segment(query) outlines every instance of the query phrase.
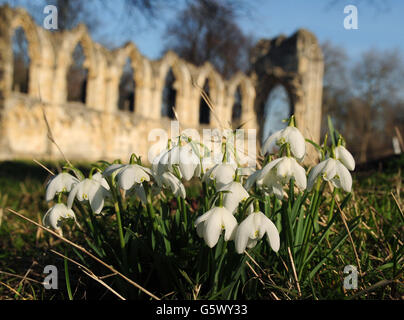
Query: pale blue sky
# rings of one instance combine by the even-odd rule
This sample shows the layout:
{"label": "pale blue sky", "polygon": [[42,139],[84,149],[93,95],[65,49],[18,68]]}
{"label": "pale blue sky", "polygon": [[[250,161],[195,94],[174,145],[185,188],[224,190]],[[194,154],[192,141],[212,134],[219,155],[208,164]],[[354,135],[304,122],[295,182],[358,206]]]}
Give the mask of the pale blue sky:
{"label": "pale blue sky", "polygon": [[[327,40],[345,48],[350,57],[356,57],[363,51],[373,48],[383,49],[398,48],[404,52],[404,1],[398,0],[340,0],[284,0],[280,1],[268,0],[252,0],[249,15],[242,15],[239,19],[239,25],[246,33],[257,39],[274,37],[282,33],[289,36],[299,28],[305,28],[313,32],[322,43]],[[133,40],[142,53],[150,58],[159,58],[163,49],[163,36],[166,22],[175,17],[176,9],[166,9],[161,12],[161,21],[157,21],[152,27],[148,27],[139,17],[141,31],[134,34],[123,30],[120,26],[124,25],[120,17],[124,19],[121,8],[117,5],[114,9],[116,18],[110,25],[110,29],[104,31],[109,37],[115,30],[119,30],[120,35],[114,37],[117,45],[125,40]],[[346,30],[343,26],[344,16],[344,7],[349,4],[355,4],[358,9],[358,30]],[[181,8],[185,1],[177,1],[177,8]]]}
{"label": "pale blue sky", "polygon": [[[397,48],[404,52],[404,1],[400,0],[244,0],[250,5],[249,15],[241,15],[238,22],[243,31],[250,35],[255,39],[275,37],[280,34],[290,35],[299,28],[305,28],[313,32],[318,38],[320,43],[329,40],[335,44],[343,47],[351,58],[359,57],[360,53],[371,48],[386,49]],[[170,7],[163,6],[158,14],[159,18],[150,26],[140,14],[130,20],[120,0],[91,0],[98,4],[96,13],[100,19],[101,25],[92,36],[96,41],[115,46],[119,46],[128,41],[133,41],[142,53],[149,58],[155,59],[160,57],[164,46],[164,33],[167,22],[174,18],[177,12],[184,7],[186,1],[182,0],[172,1]],[[358,11],[359,30],[344,30],[343,21],[345,17],[344,7],[349,4],[357,5]],[[40,11],[46,0],[0,0],[0,4],[7,3],[13,6],[20,4],[29,3],[39,17],[44,14]],[[135,23],[135,28],[127,28],[130,23]]]}

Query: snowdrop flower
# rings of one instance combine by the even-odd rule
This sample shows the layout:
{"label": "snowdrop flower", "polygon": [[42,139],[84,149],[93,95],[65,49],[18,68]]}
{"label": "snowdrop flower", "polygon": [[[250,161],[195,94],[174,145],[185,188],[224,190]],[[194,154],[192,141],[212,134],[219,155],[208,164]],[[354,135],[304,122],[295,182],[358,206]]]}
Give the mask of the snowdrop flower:
{"label": "snowdrop flower", "polygon": [[212,180],[216,182],[216,185],[218,189],[222,188],[225,185],[233,181],[235,177],[236,166],[232,164],[222,163],[221,164],[217,164],[213,166],[210,170],[208,170],[204,176],[202,181],[206,182],[207,181]]}
{"label": "snowdrop flower", "polygon": [[266,233],[269,244],[276,253],[279,249],[280,245],[280,240],[279,233],[274,223],[261,212],[260,211],[256,211],[247,216],[245,220],[241,222],[236,231],[234,239],[235,243],[236,251],[240,254],[242,254],[246,248],[246,247],[251,248],[255,246],[260,238],[261,240]]}
{"label": "snowdrop flower", "polygon": [[304,157],[306,151],[305,140],[303,136],[297,128],[293,126],[289,126],[285,128],[274,133],[266,139],[263,145],[262,150],[264,154],[272,154],[276,153],[283,144],[288,143],[290,146],[290,150],[295,157],[301,161]]}
{"label": "snowdrop flower", "polygon": [[297,186],[301,189],[305,189],[307,185],[306,173],[304,168],[298,164],[294,158],[290,157],[283,157],[272,161],[265,166],[257,176],[257,180],[262,180],[262,184],[272,189],[277,196],[280,191],[280,186],[289,182],[292,177],[294,178]]}
{"label": "snowdrop flower", "polygon": [[72,188],[75,185],[79,182],[79,180],[68,173],[63,172],[53,177],[48,184],[46,190],[46,201],[50,201],[54,198],[55,194],[63,192],[70,192]]}
{"label": "snowdrop flower", "polygon": [[244,188],[248,191],[252,188],[255,183],[259,188],[262,187],[263,180],[262,179],[259,179],[261,174],[261,170],[263,169],[261,169],[252,173],[247,179],[244,184]]}
{"label": "snowdrop flower", "polygon": [[127,190],[127,196],[132,196],[130,195],[134,194],[140,199],[143,204],[147,204],[147,198],[145,190],[142,184],[134,184],[134,185],[131,189]]}
{"label": "snowdrop flower", "polygon": [[201,164],[199,158],[193,149],[191,143],[189,143],[184,146],[179,147],[178,154],[178,162],[179,168],[183,178],[188,181],[193,177],[199,177],[201,170]]}
{"label": "snowdrop flower", "polygon": [[219,239],[222,230],[225,230],[225,234],[224,237],[225,241],[233,239],[234,233],[237,226],[237,221],[230,211],[224,207],[219,207],[215,206],[201,216],[196,219],[195,224],[199,237],[203,237],[207,245],[212,248],[216,245]]}
{"label": "snowdrop flower", "polygon": [[355,161],[352,155],[346,148],[341,145],[342,146],[339,146],[334,149],[335,157],[338,160],[349,170],[352,171],[355,169]]}
{"label": "snowdrop flower", "polygon": [[223,206],[229,210],[233,215],[236,211],[240,202],[246,200],[249,196],[248,192],[245,189],[240,182],[233,181],[229,183],[220,188],[218,191],[229,191],[226,193],[224,193],[223,198]]}
{"label": "snowdrop flower", "polygon": [[350,173],[346,167],[338,160],[330,158],[321,162],[313,168],[310,172],[308,180],[308,189],[311,190],[320,175],[326,181],[331,181],[335,187],[344,189],[347,192],[351,192],[352,184],[352,178]]}
{"label": "snowdrop flower", "polygon": [[123,164],[112,164],[106,168],[102,174],[103,179],[104,178],[110,176],[112,176],[114,178],[119,171],[126,166]]}
{"label": "snowdrop flower", "polygon": [[44,216],[43,221],[43,225],[47,227],[51,227],[56,230],[60,232],[61,232],[61,226],[60,228],[61,220],[64,219],[71,218],[75,219],[75,215],[73,211],[66,206],[67,205],[60,203],[58,203],[48,210]]}
{"label": "snowdrop flower", "polygon": [[68,199],[68,208],[70,209],[72,207],[75,197],[81,202],[87,200],[88,200],[92,209],[94,213],[99,214],[104,206],[104,198],[110,195],[109,191],[110,189],[108,184],[106,180],[102,177],[101,173],[98,172],[91,177],[93,178],[87,178],[77,183],[70,193]]}
{"label": "snowdrop flower", "polygon": [[184,186],[182,183],[175,175],[168,171],[166,171],[160,175],[157,172],[153,172],[153,175],[157,183],[160,187],[169,188],[174,195],[178,197],[179,196],[185,199],[186,197],[186,191]]}
{"label": "snowdrop flower", "polygon": [[145,181],[150,181],[150,177],[151,173],[150,169],[144,167],[137,164],[129,164],[119,168],[119,172],[117,174],[117,179],[119,187],[125,190],[129,190],[136,184],[140,184]]}

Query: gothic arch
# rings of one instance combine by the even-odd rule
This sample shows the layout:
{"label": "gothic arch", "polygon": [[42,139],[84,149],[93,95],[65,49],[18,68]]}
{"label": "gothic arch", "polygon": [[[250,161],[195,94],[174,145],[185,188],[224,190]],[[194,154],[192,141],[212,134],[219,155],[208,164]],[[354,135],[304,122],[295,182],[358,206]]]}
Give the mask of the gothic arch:
{"label": "gothic arch", "polygon": [[295,105],[297,98],[297,90],[294,86],[292,80],[286,77],[284,78],[279,78],[273,75],[268,75],[266,81],[261,81],[261,86],[258,92],[255,107],[256,120],[258,125],[258,136],[261,138],[264,132],[265,112],[266,103],[272,92],[276,87],[281,86],[285,91],[288,99],[289,105],[289,116],[295,113]]}
{"label": "gothic arch", "polygon": [[241,122],[245,121],[250,120],[254,107],[255,92],[255,88],[251,78],[240,72],[238,72],[228,81],[227,86],[227,98],[226,109],[227,119],[231,120],[231,116],[233,111],[234,101],[235,96],[237,88],[239,88],[241,96]]}
{"label": "gothic arch", "polygon": [[0,19],[0,48],[3,52],[0,56],[0,73],[3,73],[2,79],[0,79],[0,98],[7,96],[12,91],[13,73],[13,57],[12,38],[16,30],[21,27],[24,32],[28,45],[28,53],[30,60],[28,86],[28,94],[32,96],[32,88],[36,86],[38,82],[36,68],[40,64],[41,56],[41,42],[38,33],[38,28],[29,14],[24,9],[12,9],[7,6],[3,6]]}
{"label": "gothic arch", "polygon": [[72,56],[73,52],[78,44],[81,44],[85,56],[85,60],[83,66],[88,69],[89,77],[94,77],[97,73],[94,43],[88,33],[86,26],[81,24],[75,28],[70,31],[68,31],[62,42],[61,49],[62,49],[58,56],[57,62],[62,65],[66,66],[66,69],[68,69],[72,62]]}

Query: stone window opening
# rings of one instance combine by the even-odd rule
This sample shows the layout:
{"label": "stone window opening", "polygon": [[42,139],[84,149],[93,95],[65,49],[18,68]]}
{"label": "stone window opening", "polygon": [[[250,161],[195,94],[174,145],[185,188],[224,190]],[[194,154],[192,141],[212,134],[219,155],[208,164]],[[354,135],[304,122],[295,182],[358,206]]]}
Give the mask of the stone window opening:
{"label": "stone window opening", "polygon": [[262,135],[262,143],[273,133],[286,127],[288,123],[281,121],[290,117],[292,113],[291,102],[288,92],[285,87],[281,84],[276,84],[270,91],[264,104],[263,110]]}
{"label": "stone window opening", "polygon": [[135,108],[135,91],[136,87],[135,82],[135,72],[131,64],[131,60],[127,57],[122,73],[120,80],[119,87],[119,92],[118,109],[123,111],[134,112]]}
{"label": "stone window opening", "polygon": [[[210,109],[204,98],[203,99],[202,94],[200,98],[199,109],[199,123],[202,124],[210,124]],[[209,98],[211,101],[209,80],[206,80],[203,87],[203,90]]]}
{"label": "stone window opening", "polygon": [[175,83],[176,79],[172,70],[172,68],[170,68],[165,78],[165,82],[162,94],[161,116],[163,117],[167,117],[171,119],[175,119],[175,117],[173,109],[176,105],[176,101],[177,91],[175,88]]}
{"label": "stone window opening", "polygon": [[75,48],[72,54],[72,63],[69,68],[67,74],[67,101],[73,102],[77,102],[86,103],[87,88],[88,74],[88,69],[84,67],[85,58],[86,58],[82,45],[78,43]]}
{"label": "stone window opening", "polygon": [[242,111],[242,98],[240,86],[238,86],[235,92],[234,96],[234,100],[232,108],[232,123],[237,127],[241,124],[240,121],[241,121]]}
{"label": "stone window opening", "polygon": [[14,31],[12,39],[13,61],[13,76],[12,91],[17,92],[24,93],[28,94],[29,80],[29,75],[30,59],[28,49],[29,44],[26,37],[24,29],[21,26]]}

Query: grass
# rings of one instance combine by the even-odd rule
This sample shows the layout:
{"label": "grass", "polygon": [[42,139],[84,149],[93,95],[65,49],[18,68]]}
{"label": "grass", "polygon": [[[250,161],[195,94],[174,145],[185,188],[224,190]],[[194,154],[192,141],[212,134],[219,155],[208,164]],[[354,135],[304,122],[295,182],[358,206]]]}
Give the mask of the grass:
{"label": "grass", "polygon": [[[319,246],[308,270],[319,269],[309,281],[302,283],[286,277],[283,269],[290,266],[287,261],[279,261],[275,266],[272,260],[255,266],[254,261],[249,261],[249,278],[245,286],[256,286],[257,298],[266,299],[404,299],[403,278],[403,238],[404,224],[402,190],[404,155],[392,157],[358,168],[353,176],[354,181],[352,198],[348,205],[340,211],[336,210],[338,214],[337,221],[331,228],[330,233]],[[35,221],[40,222],[48,206],[44,199],[46,181],[50,174],[33,162],[16,161],[0,163],[0,299],[69,299],[64,276],[64,260],[49,250],[54,249],[60,252],[65,252],[66,246],[59,240],[45,233],[39,228],[7,212],[6,208],[14,209]],[[101,285],[84,274],[73,264],[69,264],[71,289],[74,299],[91,299],[114,298],[112,294]],[[60,271],[59,290],[44,290],[41,283],[44,277],[43,268],[50,264],[56,265]],[[357,264],[361,273],[358,279],[358,290],[343,290],[344,266]],[[350,230],[350,236],[329,255],[324,255],[331,247],[333,242],[346,231],[347,225]],[[321,207],[319,221],[325,224],[328,218],[326,214],[329,208]],[[194,196],[188,201],[193,205],[198,206],[197,197],[199,190],[193,189]],[[56,173],[59,163],[46,163]],[[351,230],[351,224],[357,218],[359,222],[355,230]],[[195,286],[189,286],[189,298],[193,296]],[[177,297],[174,291],[167,299]],[[186,279],[192,284],[194,279]],[[80,166],[85,169],[87,164]]]}

